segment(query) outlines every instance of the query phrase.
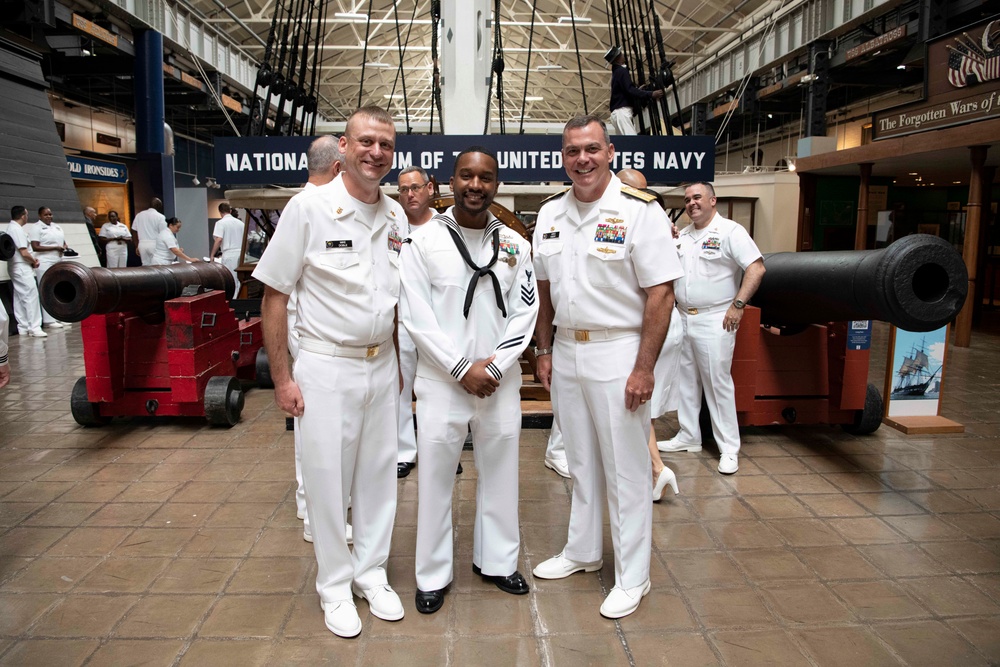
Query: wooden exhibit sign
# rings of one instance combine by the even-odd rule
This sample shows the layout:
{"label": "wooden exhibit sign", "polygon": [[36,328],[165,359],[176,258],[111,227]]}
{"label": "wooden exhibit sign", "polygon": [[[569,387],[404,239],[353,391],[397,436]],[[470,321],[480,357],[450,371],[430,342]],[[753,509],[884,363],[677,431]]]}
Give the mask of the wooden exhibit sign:
{"label": "wooden exhibit sign", "polygon": [[114,47],[118,48],[118,36],[112,33],[106,29],[75,13],[72,13],[72,25],[79,30]]}
{"label": "wooden exhibit sign", "polygon": [[884,392],[885,404],[884,423],[907,434],[964,433],[964,426],[940,415],[940,401],[944,380],[948,334],[949,327],[946,325],[936,330],[928,332],[911,332],[892,326],[891,331]]}
{"label": "wooden exhibit sign", "polygon": [[907,25],[903,24],[869,41],[847,50],[846,55],[846,61],[850,61],[878,50],[886,46],[903,38],[907,35]]}
{"label": "wooden exhibit sign", "polygon": [[927,48],[925,101],[879,112],[873,116],[873,140],[878,140],[1000,117],[1000,20],[994,19],[929,43]]}

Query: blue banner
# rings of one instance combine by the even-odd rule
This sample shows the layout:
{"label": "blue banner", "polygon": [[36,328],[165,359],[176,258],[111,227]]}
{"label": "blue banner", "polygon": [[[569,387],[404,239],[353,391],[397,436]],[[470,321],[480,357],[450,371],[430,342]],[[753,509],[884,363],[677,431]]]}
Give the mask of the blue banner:
{"label": "blue banner", "polygon": [[[455,155],[471,146],[482,146],[497,154],[500,167],[500,180],[507,183],[569,182],[562,162],[560,135],[397,135],[392,171],[387,176],[384,182],[395,182],[400,170],[411,165],[421,166],[440,183],[447,183],[452,174]],[[308,179],[306,152],[314,137],[216,137],[215,142],[215,179],[223,185],[300,185]],[[616,136],[611,138],[616,151],[612,170],[631,168],[641,171],[651,185],[714,180],[715,139],[707,136],[682,137]]]}
{"label": "blue banner", "polygon": [[68,167],[73,179],[86,180],[125,184],[129,178],[127,168],[124,164],[75,156],[66,156]]}

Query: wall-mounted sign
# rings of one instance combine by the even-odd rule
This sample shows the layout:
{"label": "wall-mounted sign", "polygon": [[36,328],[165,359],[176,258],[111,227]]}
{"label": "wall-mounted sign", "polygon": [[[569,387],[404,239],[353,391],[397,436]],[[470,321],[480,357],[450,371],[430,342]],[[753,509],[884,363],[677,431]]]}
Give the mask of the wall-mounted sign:
{"label": "wall-mounted sign", "polygon": [[128,173],[127,168],[124,164],[75,156],[66,156],[67,162],[72,178],[79,180],[86,180],[117,183],[126,183],[128,179]]}
{"label": "wall-mounted sign", "polygon": [[946,433],[961,432],[965,429],[961,424],[940,416],[940,404],[947,357],[948,325],[929,332],[911,332],[892,326],[884,391],[885,407],[884,422],[906,433]]}
{"label": "wall-mounted sign", "polygon": [[846,62],[878,50],[903,38],[907,35],[907,25],[903,24],[873,39],[847,50],[845,56]]}
{"label": "wall-mounted sign", "polygon": [[119,43],[118,36],[88,20],[74,13],[72,15],[72,25],[79,30],[114,47],[118,47]]}
{"label": "wall-mounted sign", "polygon": [[[415,165],[423,168],[441,183],[447,183],[452,174],[455,156],[464,149],[476,145],[485,147],[497,154],[501,180],[507,182],[568,182],[562,161],[560,135],[397,135],[392,170],[384,180],[394,182],[402,168]],[[218,137],[215,141],[215,179],[227,185],[276,184],[301,184],[308,178],[306,152],[314,137]],[[617,152],[611,169],[633,168],[642,172],[650,184],[667,184],[714,179],[715,138],[709,136],[681,137],[616,136],[611,138]]]}

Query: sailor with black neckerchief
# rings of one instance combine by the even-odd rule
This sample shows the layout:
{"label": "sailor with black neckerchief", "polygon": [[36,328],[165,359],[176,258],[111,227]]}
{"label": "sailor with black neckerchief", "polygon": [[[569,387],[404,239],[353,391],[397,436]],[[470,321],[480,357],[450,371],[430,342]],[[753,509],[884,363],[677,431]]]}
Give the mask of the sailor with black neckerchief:
{"label": "sailor with black neckerchief", "polygon": [[455,472],[469,425],[475,441],[474,458],[478,472],[472,569],[485,580],[512,594],[525,594],[530,589],[517,568],[519,550],[518,503],[518,445],[521,423],[519,358],[532,336],[538,307],[530,244],[488,212],[498,187],[498,161],[486,148],[472,147],[459,154],[451,182],[456,204],[413,232],[401,255],[401,319],[418,350],[415,387],[417,397],[418,517],[415,560],[418,612],[435,613],[443,604],[445,589],[453,579],[452,498]]}

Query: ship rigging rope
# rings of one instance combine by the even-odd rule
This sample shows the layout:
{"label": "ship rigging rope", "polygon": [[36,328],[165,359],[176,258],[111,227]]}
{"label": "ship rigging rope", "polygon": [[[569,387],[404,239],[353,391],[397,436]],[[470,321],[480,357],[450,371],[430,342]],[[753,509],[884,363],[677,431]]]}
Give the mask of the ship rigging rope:
{"label": "ship rigging rope", "polygon": [[483,134],[489,134],[491,105],[489,97],[492,92],[494,75],[496,75],[499,124],[500,135],[505,134],[504,102],[503,95],[503,73],[505,66],[503,51],[500,16],[501,6],[501,0],[496,0],[494,12],[494,47],[489,76],[486,110]]}
{"label": "ship rigging rope", "polygon": [[400,31],[398,13],[396,8],[398,3],[393,3],[393,7],[395,16],[395,24],[397,39],[397,44],[399,51],[399,65],[387,105],[387,111],[389,110],[395,91],[397,81],[401,81],[403,96],[406,127],[406,134],[412,134],[412,129],[410,122],[405,78],[404,59],[405,53],[411,34],[417,8],[417,2],[414,5],[407,31],[405,43],[402,41]]}
{"label": "ship rigging rope", "polygon": [[[441,104],[440,95],[440,88],[439,77],[440,79],[438,44],[439,34],[440,12],[440,0],[431,0],[430,7],[432,30],[431,50],[432,60],[432,94],[429,130],[428,134],[433,135],[434,129],[434,118],[435,110],[437,108],[439,119],[441,115],[440,108]],[[439,120],[441,122],[441,133],[444,134],[443,121]]]}
{"label": "ship rigging rope", "polygon": [[582,62],[580,54],[577,31],[575,9],[572,2],[570,5],[570,13],[572,24],[574,43],[578,68],[584,111],[585,116],[589,114],[583,75],[582,68]]}
{"label": "ship rigging rope", "polygon": [[537,4],[537,0],[533,0],[532,7],[531,25],[529,32],[529,37],[526,67],[525,72],[524,89],[522,96],[522,104],[520,117],[519,134],[524,134],[524,120],[530,71],[530,65],[535,24]]}
{"label": "ship rigging rope", "polygon": [[369,0],[366,25],[360,80],[357,106],[359,109],[362,105],[362,100],[366,67],[368,42],[370,34],[373,0]]}

